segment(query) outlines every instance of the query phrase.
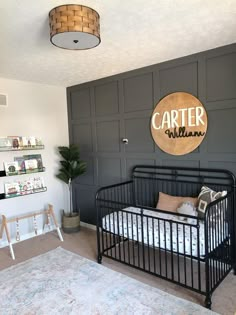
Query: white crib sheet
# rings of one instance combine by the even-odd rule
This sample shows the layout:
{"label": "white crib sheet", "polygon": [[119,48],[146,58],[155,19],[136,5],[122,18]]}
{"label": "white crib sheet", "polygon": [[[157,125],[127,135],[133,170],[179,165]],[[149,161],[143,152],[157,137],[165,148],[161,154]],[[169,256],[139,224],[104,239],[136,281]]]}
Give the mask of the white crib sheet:
{"label": "white crib sheet", "polygon": [[[199,236],[199,255],[198,252],[198,246],[197,227],[193,226],[183,225],[183,221],[178,220],[178,216],[170,215],[149,210],[144,210],[144,215],[151,216],[159,218],[159,220],[144,216],[143,225],[144,243],[150,246],[154,246],[162,249],[171,250],[182,254],[191,255],[196,257],[205,255],[205,242],[204,223],[200,221]],[[137,241],[142,242],[141,216],[135,214],[140,214],[141,209],[134,207],[129,207],[115,213],[112,213],[103,217],[103,228],[106,230],[118,235]],[[217,237],[217,241],[213,239],[214,247],[216,247],[220,241],[221,237]],[[172,220],[176,221],[171,223],[162,219]],[[171,229],[172,231],[172,243],[171,240]],[[132,213],[125,212],[127,211],[132,212]]]}

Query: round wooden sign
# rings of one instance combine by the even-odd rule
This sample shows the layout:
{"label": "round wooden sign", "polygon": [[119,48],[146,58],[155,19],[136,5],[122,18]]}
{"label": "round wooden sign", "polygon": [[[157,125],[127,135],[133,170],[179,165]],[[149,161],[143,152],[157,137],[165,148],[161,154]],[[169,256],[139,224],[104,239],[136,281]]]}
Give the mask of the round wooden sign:
{"label": "round wooden sign", "polygon": [[157,105],[152,115],[151,122],[151,130],[152,136],[156,144],[165,152],[174,155],[183,155],[191,152],[197,148],[200,145],[204,138],[207,130],[207,115],[205,109],[199,100],[191,94],[183,92],[177,92],[168,95],[161,100]]}

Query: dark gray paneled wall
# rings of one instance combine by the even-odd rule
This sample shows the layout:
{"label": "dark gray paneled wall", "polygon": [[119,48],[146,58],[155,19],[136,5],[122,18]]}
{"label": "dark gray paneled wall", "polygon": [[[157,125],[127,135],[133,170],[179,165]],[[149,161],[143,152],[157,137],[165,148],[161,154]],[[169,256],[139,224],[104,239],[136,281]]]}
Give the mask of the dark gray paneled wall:
{"label": "dark gray paneled wall", "polygon": [[[82,158],[87,161],[88,166],[87,173],[79,178],[74,186],[76,206],[81,208],[81,220],[95,225],[96,215],[94,204],[96,191],[100,186],[118,182],[128,177],[132,166],[136,164],[169,165],[180,165],[196,167],[222,168],[232,170],[236,175],[236,44],[223,47],[174,60],[95,81],[67,88],[69,121],[70,142],[79,144]],[[153,110],[159,100],[167,94],[178,91],[183,91],[191,93],[200,99],[207,111],[209,124],[207,134],[200,147],[193,152],[183,156],[174,156],[164,153],[157,147],[152,139],[150,131],[150,118]],[[122,138],[128,138],[128,145],[123,144]]]}

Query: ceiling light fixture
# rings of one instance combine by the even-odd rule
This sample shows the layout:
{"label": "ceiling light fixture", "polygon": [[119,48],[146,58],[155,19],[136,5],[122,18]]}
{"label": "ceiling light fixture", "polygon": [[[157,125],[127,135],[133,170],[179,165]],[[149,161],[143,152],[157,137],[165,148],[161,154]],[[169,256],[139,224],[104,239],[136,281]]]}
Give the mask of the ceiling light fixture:
{"label": "ceiling light fixture", "polygon": [[73,4],[68,5],[62,5],[57,7],[53,9],[49,12],[50,36],[50,40],[52,44],[60,48],[75,50],[79,50],[88,49],[95,47],[101,42],[100,35],[100,17],[98,13],[94,10],[86,6]]}

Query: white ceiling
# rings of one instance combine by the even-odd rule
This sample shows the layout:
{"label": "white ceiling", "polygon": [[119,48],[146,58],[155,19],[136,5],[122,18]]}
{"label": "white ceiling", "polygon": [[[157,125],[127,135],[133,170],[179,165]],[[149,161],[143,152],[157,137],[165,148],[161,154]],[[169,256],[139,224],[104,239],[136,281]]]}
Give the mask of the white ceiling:
{"label": "white ceiling", "polygon": [[[217,47],[236,42],[236,0],[122,0],[68,0],[0,0],[0,77],[30,81],[63,86],[70,86],[134,69]],[[98,47],[84,51],[72,51],[57,48],[50,43],[49,37],[48,14],[51,9],[56,6],[70,3],[82,4],[92,7],[100,14],[101,43]]]}

